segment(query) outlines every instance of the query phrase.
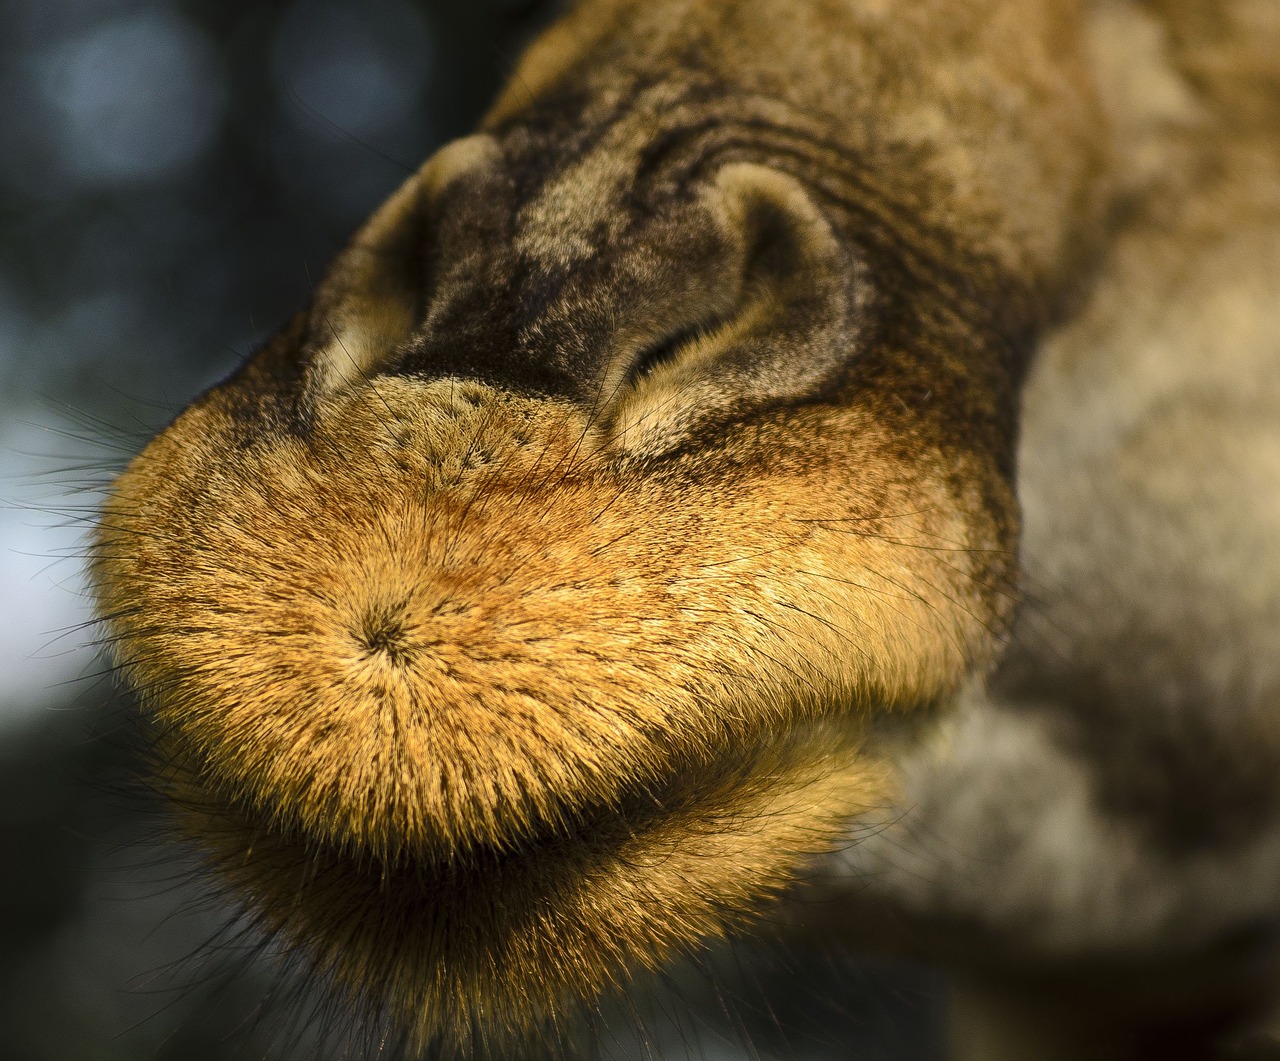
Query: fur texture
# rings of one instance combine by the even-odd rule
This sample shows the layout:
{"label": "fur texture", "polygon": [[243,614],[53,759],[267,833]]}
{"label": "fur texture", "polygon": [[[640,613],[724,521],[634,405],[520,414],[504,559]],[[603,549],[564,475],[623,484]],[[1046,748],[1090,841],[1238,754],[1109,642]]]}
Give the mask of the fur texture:
{"label": "fur texture", "polygon": [[[93,573],[120,662],[141,699],[184,824],[271,932],[297,945],[369,1011],[385,1014],[420,1047],[543,1033],[577,1001],[737,927],[868,820],[891,823],[821,864],[851,939],[1020,961],[1183,953],[1277,914],[1280,578],[1280,331],[1274,302],[1280,266],[1280,14],[1264,0],[1206,4],[987,0],[757,2],[589,0],[536,43],[478,134],[442,150],[354,237],[303,312],[233,377],[197,400],[130,465],[103,513]],[[1024,606],[1016,627],[1018,492],[1025,511]],[[1019,452],[1019,397],[1034,354]]]}

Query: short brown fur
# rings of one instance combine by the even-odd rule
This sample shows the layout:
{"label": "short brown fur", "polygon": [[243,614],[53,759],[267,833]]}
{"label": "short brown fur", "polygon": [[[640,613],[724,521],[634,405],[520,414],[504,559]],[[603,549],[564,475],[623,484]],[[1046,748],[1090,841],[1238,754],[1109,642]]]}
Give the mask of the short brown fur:
{"label": "short brown fur", "polygon": [[444,149],[383,208],[335,263],[308,309],[233,377],[192,404],[117,481],[98,535],[93,572],[120,663],[141,699],[186,826],[271,932],[297,944],[369,1010],[384,1013],[420,1047],[539,1033],[576,1003],[747,922],[803,868],[840,843],[849,819],[902,799],[897,744],[880,739],[882,719],[924,719],[988,673],[1009,638],[1018,586],[1015,458],[1019,393],[1031,356],[1053,327],[1116,329],[1105,303],[1131,242],[1161,230],[1167,185],[1197,190],[1186,210],[1236,229],[1276,167],[1275,61],[1227,13],[1278,29],[1261,5],[1147,4],[1196,93],[1146,98],[1084,0],[946,0],[728,4],[706,0],[589,0],[537,41],[477,135]]}

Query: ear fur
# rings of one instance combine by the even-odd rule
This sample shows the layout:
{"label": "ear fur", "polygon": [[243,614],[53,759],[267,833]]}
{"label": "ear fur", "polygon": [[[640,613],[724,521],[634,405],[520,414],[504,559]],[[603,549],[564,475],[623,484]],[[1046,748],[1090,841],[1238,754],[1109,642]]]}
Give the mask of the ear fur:
{"label": "ear fur", "polygon": [[828,221],[800,181],[778,170],[760,164],[740,162],[726,165],[718,172],[714,185],[714,197],[729,231],[743,232],[752,245],[747,248],[752,263],[767,271],[771,279],[784,284],[808,267],[834,264],[841,256],[839,245]]}
{"label": "ear fur", "polygon": [[613,421],[615,443],[629,451],[655,452],[669,447],[699,422],[717,414],[729,413],[750,394],[753,400],[779,400],[799,394],[842,362],[856,339],[858,268],[836,236],[829,221],[802,183],[792,176],[758,163],[733,163],[721,168],[707,194],[708,205],[739,261],[726,269],[737,288],[734,297],[704,300],[709,304],[730,302],[733,309],[692,329],[682,324],[675,336],[655,346],[661,358],[649,358],[642,377],[632,368],[633,387],[624,391]]}
{"label": "ear fur", "polygon": [[408,341],[421,319],[427,294],[426,257],[435,199],[448,184],[487,165],[499,150],[494,138],[483,133],[447,144],[414,174],[372,217],[343,250],[316,291],[308,319],[308,346],[314,351],[309,390],[317,396],[333,392],[372,375],[388,353]]}

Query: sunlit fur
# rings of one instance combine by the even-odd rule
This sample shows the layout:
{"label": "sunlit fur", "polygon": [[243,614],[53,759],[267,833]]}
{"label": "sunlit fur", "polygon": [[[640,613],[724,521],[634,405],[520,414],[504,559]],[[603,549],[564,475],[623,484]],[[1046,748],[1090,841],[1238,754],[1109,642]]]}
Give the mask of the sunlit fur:
{"label": "sunlit fur", "polygon": [[[577,1003],[745,924],[871,814],[910,824],[914,802],[962,811],[994,787],[949,787],[949,770],[976,746],[955,726],[930,737],[939,708],[975,702],[1011,634],[1016,594],[1018,394],[1037,349],[1050,351],[1031,388],[1028,584],[1051,605],[1055,563],[1091,547],[1087,517],[1062,547],[1049,493],[1077,466],[1055,418],[1085,417],[1091,438],[1141,429],[1158,410],[1117,393],[1063,412],[1070,375],[1113,372],[1167,306],[1168,284],[1143,296],[1149,254],[1169,265],[1188,244],[1152,248],[1177,212],[1157,198],[1186,192],[1218,233],[1268,217],[1274,256],[1276,154],[1275,63],[1256,38],[1280,40],[1280,17],[1258,1],[1220,5],[1222,96],[1170,71],[1210,18],[1198,4],[1003,0],[758,2],[586,0],[535,44],[478,134],[443,149],[352,240],[303,312],[226,382],[196,400],[129,466],[105,507],[93,560],[101,611],[154,738],[159,783],[173,795],[179,820],[268,932],[298,947],[366,1013],[385,1016],[417,1046],[453,1048],[553,1031]],[[867,902],[889,902],[903,923],[938,912],[972,922],[974,900],[925,855],[898,881],[883,850],[904,843],[888,828],[879,844],[823,863],[859,894],[842,906],[855,943]],[[1140,482],[1162,455],[1136,452],[1120,477]],[[1071,499],[1073,520],[1106,488],[1097,474]],[[1241,294],[1233,322],[1268,313],[1264,298]],[[1027,658],[1022,631],[990,697]],[[1275,423],[1258,422],[1260,451],[1275,454]],[[1070,666],[1078,646],[1059,642],[1050,657]],[[1123,629],[1125,597],[1102,604]],[[963,853],[969,832],[936,838]],[[1239,181],[1216,175],[1230,156]]]}

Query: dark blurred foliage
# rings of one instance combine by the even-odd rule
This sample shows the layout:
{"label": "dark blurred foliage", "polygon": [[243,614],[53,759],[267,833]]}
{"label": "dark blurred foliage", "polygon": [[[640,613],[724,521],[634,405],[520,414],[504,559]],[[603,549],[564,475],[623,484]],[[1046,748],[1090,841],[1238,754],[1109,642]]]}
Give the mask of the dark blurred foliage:
{"label": "dark blurred foliage", "polygon": [[[116,468],[192,394],[224,375],[305,301],[324,264],[365,215],[441,142],[468,131],[550,6],[539,0],[276,0],[252,4],[207,0],[0,0],[0,587],[0,1061],[108,1061],[304,1057],[323,1052],[308,1027],[316,1002],[276,977],[218,903],[193,883],[186,853],[164,838],[163,816],[134,779],[141,771],[123,700],[93,655],[79,557],[97,493]],[[849,969],[830,959],[744,946],[645,995],[640,1033],[630,1010],[600,1039],[602,1052],[615,1057],[921,1058],[933,1055],[940,1034],[933,981],[920,974]]]}

